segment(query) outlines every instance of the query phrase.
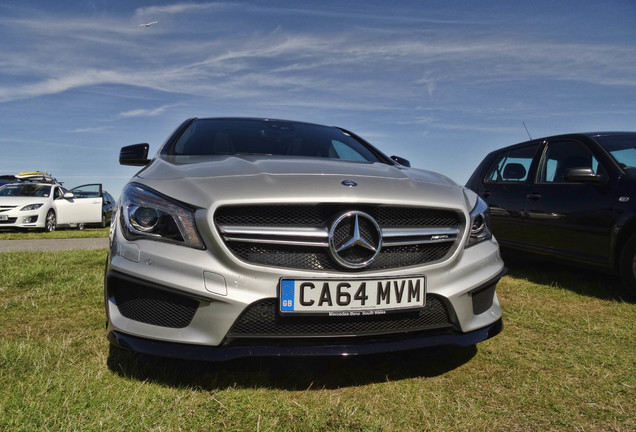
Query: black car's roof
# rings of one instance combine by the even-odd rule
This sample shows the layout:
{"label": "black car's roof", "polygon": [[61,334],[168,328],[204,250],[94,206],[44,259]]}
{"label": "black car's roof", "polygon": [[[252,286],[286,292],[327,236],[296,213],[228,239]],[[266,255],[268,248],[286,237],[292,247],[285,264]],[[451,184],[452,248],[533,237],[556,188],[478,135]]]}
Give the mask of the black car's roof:
{"label": "black car's roof", "polygon": [[498,152],[505,149],[509,149],[514,147],[526,145],[539,142],[539,143],[548,140],[562,139],[573,138],[579,138],[584,137],[592,139],[603,136],[611,136],[632,135],[636,136],[636,132],[630,131],[608,131],[604,132],[581,132],[564,134],[554,135],[533,139],[515,144],[501,147],[493,151],[493,153]]}

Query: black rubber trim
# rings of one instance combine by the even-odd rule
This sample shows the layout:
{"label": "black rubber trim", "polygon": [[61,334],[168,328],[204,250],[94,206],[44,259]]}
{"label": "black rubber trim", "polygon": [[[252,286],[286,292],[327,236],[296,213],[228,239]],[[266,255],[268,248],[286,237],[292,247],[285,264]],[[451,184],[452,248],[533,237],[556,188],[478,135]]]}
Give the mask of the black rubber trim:
{"label": "black rubber trim", "polygon": [[349,342],[335,341],[301,345],[272,345],[234,346],[230,345],[212,346],[184,344],[141,338],[116,331],[111,332],[108,336],[109,341],[114,345],[143,354],[188,360],[211,361],[224,361],[242,357],[315,356],[365,355],[410,350],[438,346],[471,346],[495,336],[503,330],[503,323],[501,319],[483,328],[466,333],[449,332],[420,334],[396,339],[366,340],[362,342]]}

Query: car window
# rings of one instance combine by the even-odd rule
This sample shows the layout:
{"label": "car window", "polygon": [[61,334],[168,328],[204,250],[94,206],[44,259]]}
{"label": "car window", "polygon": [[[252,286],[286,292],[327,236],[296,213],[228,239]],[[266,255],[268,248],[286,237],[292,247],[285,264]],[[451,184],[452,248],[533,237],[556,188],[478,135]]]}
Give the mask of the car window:
{"label": "car window", "polygon": [[485,183],[516,183],[523,182],[527,180],[532,161],[537,151],[539,143],[530,145],[509,150],[502,153],[497,157],[487,172],[485,179]]}
{"label": "car window", "polygon": [[602,136],[595,139],[606,149],[619,165],[629,176],[636,177],[636,134],[627,134],[623,135]]}
{"label": "car window", "polygon": [[573,168],[591,168],[597,174],[601,174],[602,169],[597,160],[586,146],[577,141],[565,140],[561,141],[553,141],[548,143],[544,152],[538,173],[537,183],[561,183],[566,182],[565,178],[568,171]]}
{"label": "car window", "polygon": [[99,184],[91,184],[77,187],[72,189],[71,192],[74,194],[75,198],[97,198],[101,196],[101,188]]}
{"label": "car window", "polygon": [[[332,144],[333,150],[338,159],[353,161],[367,161],[367,158],[351,147],[342,142],[336,140],[332,140]],[[332,158],[334,155],[332,152]]]}
{"label": "car window", "polygon": [[296,122],[243,119],[200,119],[193,122],[181,135],[172,147],[170,153],[176,156],[265,154],[328,158],[352,161],[381,162],[379,158],[364,144],[347,133],[336,128]]}

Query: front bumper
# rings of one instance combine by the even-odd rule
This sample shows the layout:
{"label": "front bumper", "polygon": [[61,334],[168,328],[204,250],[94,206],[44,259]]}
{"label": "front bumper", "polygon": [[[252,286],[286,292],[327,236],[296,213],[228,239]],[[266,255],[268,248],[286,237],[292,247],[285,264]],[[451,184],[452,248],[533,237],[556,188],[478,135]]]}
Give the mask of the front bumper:
{"label": "front bumper", "polygon": [[224,361],[242,357],[329,356],[342,356],[365,355],[403,351],[438,346],[471,346],[495,336],[500,333],[503,328],[503,323],[501,318],[488,326],[468,333],[461,333],[450,330],[433,333],[429,332],[419,335],[362,339],[354,338],[328,343],[313,340],[291,345],[277,343],[273,344],[235,345],[207,346],[175,343],[142,338],[115,331],[109,333],[108,338],[113,345],[142,354],[188,360],[211,361]]}
{"label": "front bumper", "polygon": [[[277,288],[281,277],[291,274],[299,278],[316,276],[315,272],[287,271],[238,263],[232,258],[216,249],[219,242],[209,241],[210,250],[199,250],[150,240],[128,241],[123,237],[116,223],[111,232],[111,248],[106,272],[105,303],[108,322],[107,337],[114,345],[141,353],[170,357],[219,361],[248,356],[354,355],[396,351],[443,345],[473,345],[501,332],[501,311],[495,290],[496,284],[505,271],[495,238],[464,250],[451,260],[408,270],[407,274],[425,274],[427,279],[427,309],[414,317],[387,319],[379,324],[366,322],[360,327],[347,322],[336,323],[336,328],[330,326],[336,319],[325,322],[307,322],[303,319],[279,319],[276,306]],[[402,277],[404,270],[397,269],[374,273],[369,276]]]}
{"label": "front bumper", "polygon": [[5,217],[0,220],[0,228],[43,228],[45,223],[45,215],[41,209],[28,211],[23,211],[17,209],[1,213]]}

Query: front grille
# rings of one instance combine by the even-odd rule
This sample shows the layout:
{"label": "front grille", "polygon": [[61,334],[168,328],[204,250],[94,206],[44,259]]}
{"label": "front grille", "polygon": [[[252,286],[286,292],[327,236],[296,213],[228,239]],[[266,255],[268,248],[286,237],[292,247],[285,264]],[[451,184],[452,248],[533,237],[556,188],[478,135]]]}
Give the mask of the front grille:
{"label": "front grille", "polygon": [[0,224],[14,224],[17,220],[17,218],[16,217],[12,217],[5,220],[0,220]]}
{"label": "front grille", "polygon": [[[442,260],[454,251],[464,223],[462,214],[452,210],[413,207],[337,204],[320,204],[316,205],[271,205],[225,206],[216,211],[214,219],[226,245],[237,258],[252,264],[290,269],[323,271],[343,269],[330,254],[328,240],[329,231],[334,221],[342,214],[353,211],[363,212],[373,218],[381,228],[383,243],[380,253],[364,270],[381,270],[408,267]],[[352,262],[365,260],[351,254]],[[338,238],[342,237],[342,232],[335,232]]]}
{"label": "front grille", "polygon": [[200,303],[190,298],[136,283],[126,279],[117,278],[115,282],[110,276],[109,281],[109,292],[122,315],[126,318],[152,325],[173,328],[183,328],[189,325]]}
{"label": "front grille", "polygon": [[232,327],[228,334],[228,338],[284,338],[301,337],[305,338],[331,336],[364,336],[406,332],[453,327],[448,310],[442,301],[434,295],[427,295],[426,307],[419,311],[368,316],[350,317],[337,317],[323,316],[317,317],[305,316],[299,317],[278,315],[277,299],[265,299],[248,306]]}

